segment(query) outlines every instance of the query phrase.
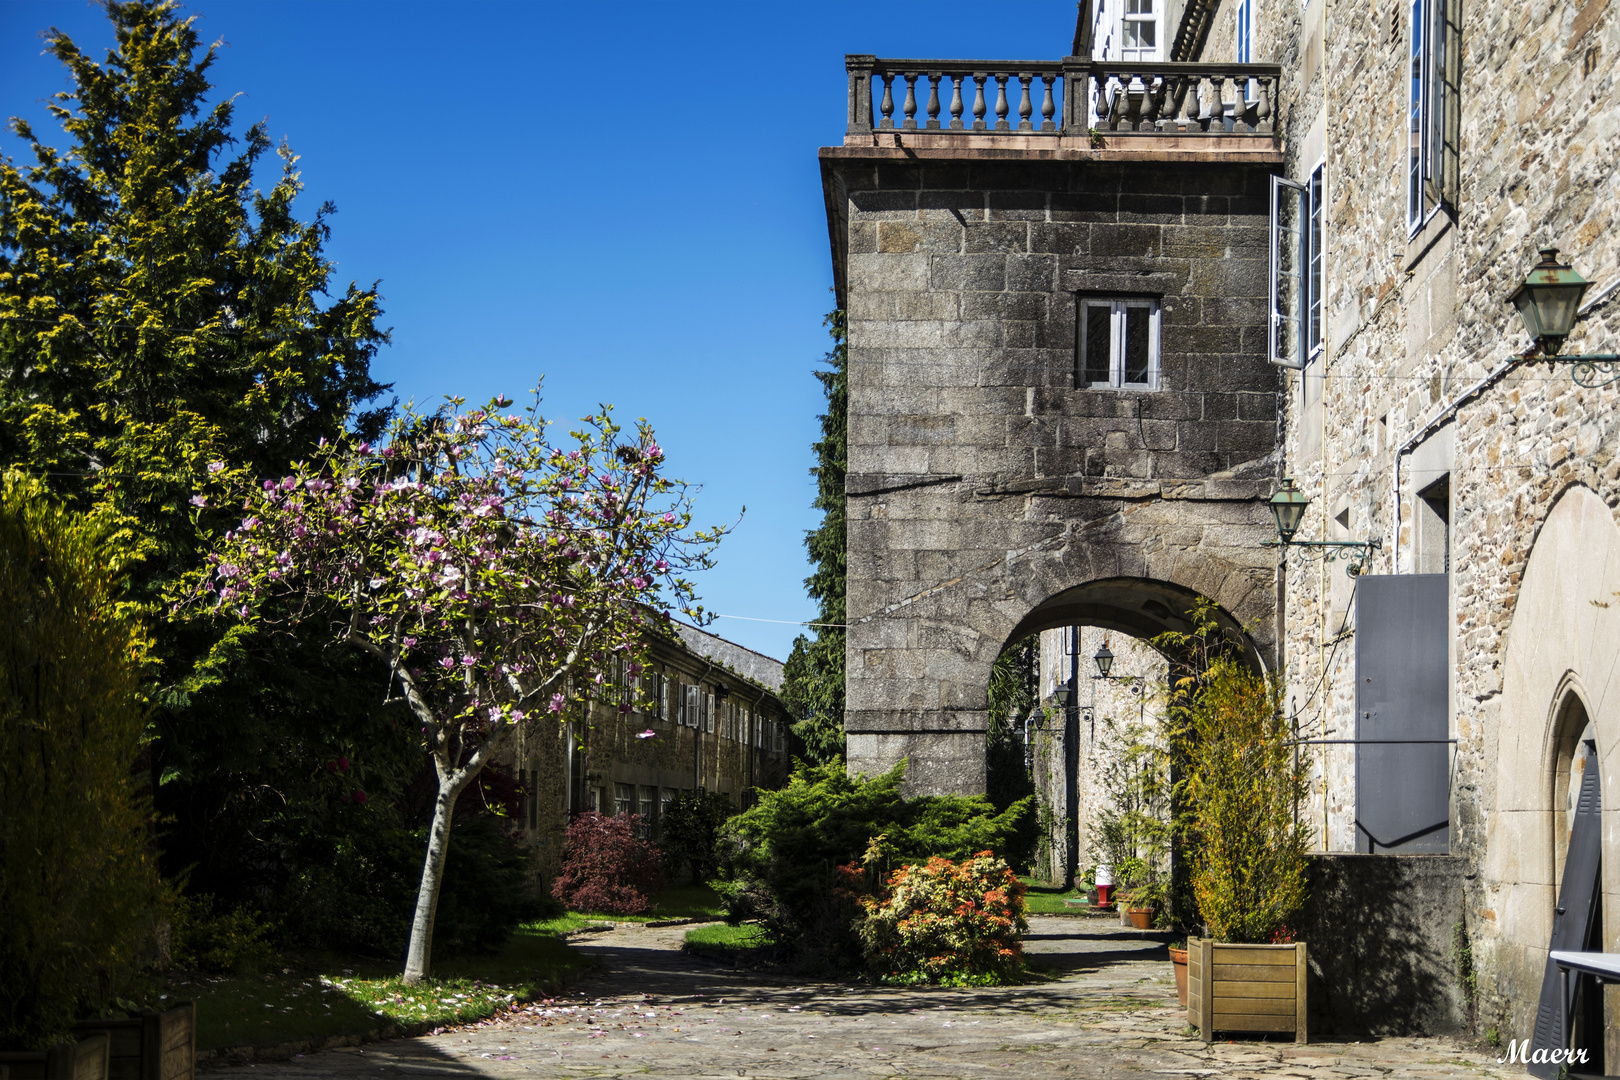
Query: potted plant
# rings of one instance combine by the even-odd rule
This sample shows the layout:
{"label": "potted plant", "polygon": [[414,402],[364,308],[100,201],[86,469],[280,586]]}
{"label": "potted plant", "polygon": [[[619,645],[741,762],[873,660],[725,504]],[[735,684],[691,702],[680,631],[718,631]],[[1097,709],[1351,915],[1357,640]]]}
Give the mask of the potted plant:
{"label": "potted plant", "polygon": [[1091,825],[1090,840],[1099,868],[1108,867],[1113,884],[1118,887],[1122,921],[1139,929],[1149,929],[1167,907],[1172,829],[1170,810],[1172,789],[1168,747],[1158,727],[1142,721],[1120,724],[1102,717],[1100,738],[1091,763],[1107,800]]}
{"label": "potted plant", "polygon": [[1306,1041],[1306,945],[1295,941],[1287,925],[1308,899],[1307,863],[1310,829],[1299,810],[1307,795],[1307,772],[1293,750],[1296,733],[1282,709],[1277,680],[1252,672],[1236,649],[1224,646],[1210,604],[1194,607],[1194,633],[1163,636],[1154,642],[1168,653],[1186,658],[1175,682],[1169,720],[1172,744],[1183,766],[1177,792],[1183,809],[1190,886],[1207,933],[1188,942],[1188,1017],[1208,1043],[1216,1030],[1292,1032],[1300,1043]]}
{"label": "potted plant", "polygon": [[1188,942],[1184,940],[1178,944],[1172,943],[1168,949],[1173,968],[1177,990],[1179,1008],[1184,1008],[1188,1006],[1188,965],[1189,951],[1187,947]]}

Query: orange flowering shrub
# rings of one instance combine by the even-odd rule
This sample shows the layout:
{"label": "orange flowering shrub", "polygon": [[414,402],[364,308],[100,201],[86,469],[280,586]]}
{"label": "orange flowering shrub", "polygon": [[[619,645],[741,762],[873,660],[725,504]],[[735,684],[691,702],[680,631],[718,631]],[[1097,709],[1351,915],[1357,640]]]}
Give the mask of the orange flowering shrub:
{"label": "orange flowering shrub", "polygon": [[[868,965],[883,981],[910,983],[927,982],[954,985],[979,985],[1003,982],[1023,967],[1020,937],[1027,929],[1024,887],[1004,861],[987,850],[959,863],[937,856],[924,864],[902,866],[889,875],[885,895],[858,897],[866,915],[858,930]],[[853,886],[856,874],[846,872],[846,881]]]}

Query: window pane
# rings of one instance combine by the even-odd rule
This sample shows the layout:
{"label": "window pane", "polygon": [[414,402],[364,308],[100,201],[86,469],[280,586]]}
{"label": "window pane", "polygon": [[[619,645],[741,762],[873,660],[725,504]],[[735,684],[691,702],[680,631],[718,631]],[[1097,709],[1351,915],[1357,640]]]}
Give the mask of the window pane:
{"label": "window pane", "polygon": [[1301,264],[1305,192],[1300,185],[1275,176],[1272,180],[1272,248],[1271,313],[1269,330],[1271,363],[1296,368],[1303,366],[1304,358],[1300,347],[1304,268]]}
{"label": "window pane", "polygon": [[1422,218],[1422,164],[1424,81],[1426,72],[1425,53],[1425,28],[1423,14],[1423,0],[1412,0],[1410,11],[1410,31],[1411,37],[1409,95],[1409,131],[1408,192],[1409,224],[1415,225]]}
{"label": "window pane", "polygon": [[1126,307],[1125,317],[1124,370],[1124,383],[1146,385],[1149,380],[1150,346],[1150,310],[1147,306],[1131,305]]}
{"label": "window pane", "polygon": [[1106,304],[1089,304],[1084,307],[1085,314],[1083,383],[1087,384],[1110,383],[1111,306]]}
{"label": "window pane", "polygon": [[1153,0],[1127,0],[1126,13],[1132,15],[1152,15],[1154,11],[1154,5]]}
{"label": "window pane", "polygon": [[1309,297],[1308,347],[1313,351],[1322,344],[1323,297],[1325,288],[1325,263],[1323,249],[1324,236],[1323,169],[1319,168],[1312,173],[1309,191],[1310,219],[1309,236],[1309,268],[1307,286]]}

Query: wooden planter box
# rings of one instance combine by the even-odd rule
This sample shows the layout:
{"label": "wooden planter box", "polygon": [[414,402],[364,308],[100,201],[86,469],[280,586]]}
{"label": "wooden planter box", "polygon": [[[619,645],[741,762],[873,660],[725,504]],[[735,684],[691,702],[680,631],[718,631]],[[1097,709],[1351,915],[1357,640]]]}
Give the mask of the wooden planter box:
{"label": "wooden planter box", "polygon": [[97,1032],[74,1043],[64,1044],[40,1052],[0,1052],[0,1077],[9,1080],[107,1080],[109,1037],[103,1032]]}
{"label": "wooden planter box", "polygon": [[1217,943],[1209,939],[1192,939],[1189,943],[1188,972],[1188,1023],[1198,1027],[1203,1041],[1212,1042],[1215,1031],[1248,1032],[1293,1032],[1297,1043],[1307,1042],[1307,952],[1305,943],[1286,945],[1248,945]]}
{"label": "wooden planter box", "polygon": [[195,1005],[186,1001],[162,1012],[116,1020],[89,1020],[76,1022],[72,1030],[81,1036],[94,1032],[104,1032],[110,1040],[107,1080],[193,1080],[195,1073]]}

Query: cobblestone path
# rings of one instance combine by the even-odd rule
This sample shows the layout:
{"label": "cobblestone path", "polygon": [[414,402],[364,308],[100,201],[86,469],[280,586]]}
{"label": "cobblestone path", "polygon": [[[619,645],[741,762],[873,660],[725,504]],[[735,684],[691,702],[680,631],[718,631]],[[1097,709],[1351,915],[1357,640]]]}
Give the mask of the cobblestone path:
{"label": "cobblestone path", "polygon": [[811,983],[694,960],[677,951],[687,927],[627,928],[573,938],[573,944],[605,965],[566,999],[536,1004],[488,1026],[313,1054],[290,1061],[224,1067],[259,1080],[308,1080],[315,1077],[623,1077],[807,1080],[836,1077],[973,1078],[1126,1078],[1281,1077],[1308,1080],[1397,1077],[1430,1078],[1472,1076],[1519,1080],[1525,1073],[1445,1040],[1405,1038],[1358,1042],[1203,1044],[1189,1034],[1160,937],[1118,928],[1098,920],[1036,917],[1025,946],[1033,962],[1052,969],[1052,981],[1028,986],[977,990],[921,990]]}

